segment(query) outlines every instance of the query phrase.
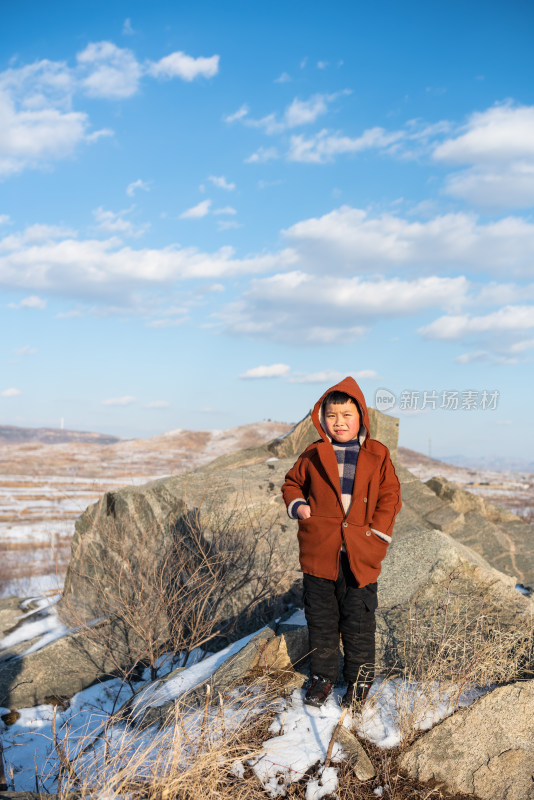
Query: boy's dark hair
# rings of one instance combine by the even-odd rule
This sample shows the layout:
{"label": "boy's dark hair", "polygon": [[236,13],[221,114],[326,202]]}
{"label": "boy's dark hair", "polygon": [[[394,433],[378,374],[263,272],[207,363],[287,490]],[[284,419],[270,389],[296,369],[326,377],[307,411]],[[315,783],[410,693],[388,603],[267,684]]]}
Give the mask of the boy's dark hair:
{"label": "boy's dark hair", "polygon": [[351,396],[344,392],[338,391],[337,390],[329,393],[325,398],[323,402],[323,408],[325,408],[328,403],[336,405],[339,404],[343,404],[349,401],[353,402],[358,408],[358,405],[355,399]]}

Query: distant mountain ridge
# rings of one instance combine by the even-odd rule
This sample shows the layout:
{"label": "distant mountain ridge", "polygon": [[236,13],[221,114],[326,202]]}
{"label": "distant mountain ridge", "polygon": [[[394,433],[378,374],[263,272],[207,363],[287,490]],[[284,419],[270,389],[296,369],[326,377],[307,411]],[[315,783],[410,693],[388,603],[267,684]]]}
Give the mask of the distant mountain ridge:
{"label": "distant mountain ridge", "polygon": [[38,428],[0,425],[0,443],[5,444],[12,444],[38,442],[45,444],[62,444],[70,442],[77,442],[92,443],[102,445],[112,444],[121,441],[121,437],[91,432],[42,427]]}
{"label": "distant mountain ridge", "polygon": [[405,447],[398,447],[399,457],[404,465],[410,470],[414,465],[437,468],[441,466],[462,468],[467,470],[523,473],[534,473],[534,461],[530,459],[525,459],[502,456],[482,456],[478,457],[461,455],[460,454],[449,456],[431,457]]}
{"label": "distant mountain ridge", "polygon": [[495,456],[477,457],[461,455],[441,456],[441,461],[453,465],[468,468],[501,471],[534,473],[534,460],[525,458],[526,459],[503,456]]}

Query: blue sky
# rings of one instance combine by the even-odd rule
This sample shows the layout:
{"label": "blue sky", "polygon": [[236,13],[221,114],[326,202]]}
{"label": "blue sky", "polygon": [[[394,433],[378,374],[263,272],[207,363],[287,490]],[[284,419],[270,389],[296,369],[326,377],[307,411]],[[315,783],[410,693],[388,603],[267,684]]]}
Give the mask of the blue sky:
{"label": "blue sky", "polygon": [[35,2],[7,0],[2,4],[0,84],[0,414],[2,424],[67,427],[143,437],[178,428],[225,428],[268,418],[292,422],[302,417],[325,388],[349,373],[357,377],[371,406],[379,389],[395,395],[389,412],[401,417],[401,444],[437,455],[532,456],[530,401],[534,344],[534,88],[531,52],[534,8],[529,2],[227,2]]}

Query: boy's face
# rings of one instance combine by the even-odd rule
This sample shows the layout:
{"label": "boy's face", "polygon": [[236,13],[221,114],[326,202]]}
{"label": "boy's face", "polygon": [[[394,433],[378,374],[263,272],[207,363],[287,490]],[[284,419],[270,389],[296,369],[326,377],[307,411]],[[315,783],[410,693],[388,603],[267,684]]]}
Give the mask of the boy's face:
{"label": "boy's face", "polygon": [[357,438],[360,426],[360,416],[356,404],[351,400],[341,404],[337,404],[327,403],[324,414],[326,431],[333,440],[340,442],[347,442]]}

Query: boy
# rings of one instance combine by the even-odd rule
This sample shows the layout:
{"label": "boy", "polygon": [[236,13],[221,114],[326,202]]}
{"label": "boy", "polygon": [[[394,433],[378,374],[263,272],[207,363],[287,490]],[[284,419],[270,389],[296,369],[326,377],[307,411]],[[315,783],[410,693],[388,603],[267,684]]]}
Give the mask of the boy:
{"label": "boy", "polygon": [[344,650],[343,674],[348,686],[342,702],[349,707],[354,700],[361,702],[365,699],[374,676],[375,642],[375,610],[377,606],[377,580],[391,537],[395,518],[401,506],[400,487],[387,447],[378,441],[369,438],[370,427],[367,407],[363,393],[354,378],[348,377],[324,393],[314,406],[312,420],[321,438],[307,447],[287,474],[281,490],[290,517],[299,520],[298,540],[303,581],[305,614],[308,626],[311,657],[310,679],[305,698],[307,705],[321,706],[330,694],[338,674],[340,633]]}

